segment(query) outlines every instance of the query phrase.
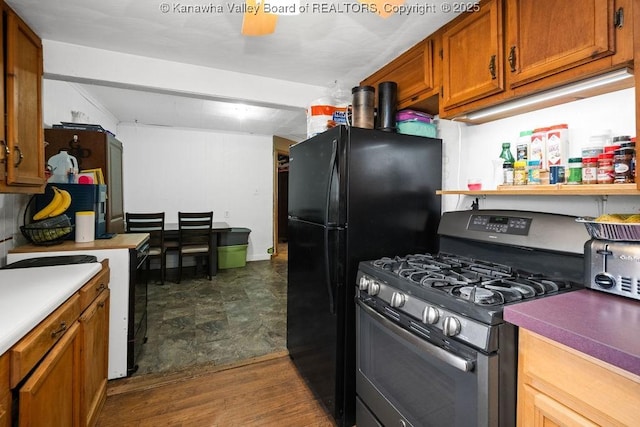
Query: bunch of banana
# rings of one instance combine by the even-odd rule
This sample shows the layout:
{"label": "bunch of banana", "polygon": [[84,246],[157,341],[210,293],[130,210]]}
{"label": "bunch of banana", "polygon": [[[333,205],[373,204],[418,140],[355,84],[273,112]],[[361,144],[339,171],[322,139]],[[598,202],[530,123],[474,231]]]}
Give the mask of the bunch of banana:
{"label": "bunch of banana", "polygon": [[52,186],[52,188],[54,195],[50,203],[34,215],[33,220],[36,221],[60,215],[66,211],[69,207],[71,203],[71,197],[70,193],[66,190],[62,189]]}

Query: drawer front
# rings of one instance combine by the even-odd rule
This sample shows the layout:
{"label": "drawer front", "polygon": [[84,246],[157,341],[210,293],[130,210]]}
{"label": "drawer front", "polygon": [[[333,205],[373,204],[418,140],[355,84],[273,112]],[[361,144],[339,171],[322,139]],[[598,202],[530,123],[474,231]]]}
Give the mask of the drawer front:
{"label": "drawer front", "polygon": [[84,311],[103,290],[107,289],[110,278],[110,271],[109,267],[104,265],[101,271],[84,285],[78,292],[80,297],[80,312]]}
{"label": "drawer front", "polygon": [[11,366],[10,377],[10,387],[14,388],[33,368],[51,348],[64,334],[78,318],[80,314],[80,297],[75,294],[16,344],[10,351],[10,362]]}

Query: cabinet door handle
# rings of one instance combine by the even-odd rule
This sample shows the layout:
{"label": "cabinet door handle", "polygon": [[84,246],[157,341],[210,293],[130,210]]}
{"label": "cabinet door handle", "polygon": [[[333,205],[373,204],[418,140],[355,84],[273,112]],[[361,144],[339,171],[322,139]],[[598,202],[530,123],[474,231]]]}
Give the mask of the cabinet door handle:
{"label": "cabinet door handle", "polygon": [[51,332],[51,337],[53,338],[57,338],[59,334],[60,335],[66,331],[67,327],[66,322],[62,321],[64,322],[61,322],[59,329],[56,330]]}
{"label": "cabinet door handle", "polygon": [[509,53],[508,60],[510,65],[510,69],[512,73],[516,71],[516,47],[512,46]]}
{"label": "cabinet door handle", "polygon": [[495,79],[496,79],[496,55],[492,55],[489,64],[489,68],[488,66],[491,76],[492,80]]}
{"label": "cabinet door handle", "polygon": [[14,167],[18,167],[21,163],[24,157],[24,156],[18,145],[16,145],[13,150],[17,152],[17,160],[14,164]]}

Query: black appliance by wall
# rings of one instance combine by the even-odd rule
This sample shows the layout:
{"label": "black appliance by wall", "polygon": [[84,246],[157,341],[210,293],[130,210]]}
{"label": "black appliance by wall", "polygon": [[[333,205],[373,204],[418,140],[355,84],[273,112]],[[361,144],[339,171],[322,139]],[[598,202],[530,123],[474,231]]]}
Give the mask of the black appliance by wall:
{"label": "black appliance by wall", "polygon": [[[52,186],[67,190],[71,195],[71,204],[65,213],[70,219],[72,225],[75,225],[75,213],[79,211],[91,211],[95,212],[95,239],[111,236],[106,234],[106,211],[107,189],[106,185],[88,184],[68,184],[56,183],[47,185],[44,193],[36,195],[35,202],[35,212],[43,208],[52,200],[54,193]],[[71,233],[67,238],[69,240],[75,240],[75,226]]]}
{"label": "black appliance by wall", "polygon": [[348,128],[340,126],[292,146],[290,152],[289,179],[287,346],[294,364],[340,426],[352,426],[355,420],[355,288],[357,268],[360,261],[392,254],[404,254],[438,250],[437,231],[441,210],[440,197],[435,194],[441,187],[442,140],[403,135],[375,130]]}

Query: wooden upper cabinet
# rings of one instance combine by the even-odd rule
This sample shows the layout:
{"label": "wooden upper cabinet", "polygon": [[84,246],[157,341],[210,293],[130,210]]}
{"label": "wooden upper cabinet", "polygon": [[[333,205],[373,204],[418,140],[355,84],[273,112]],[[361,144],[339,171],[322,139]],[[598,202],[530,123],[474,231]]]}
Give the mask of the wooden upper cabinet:
{"label": "wooden upper cabinet", "polygon": [[42,44],[40,38],[9,8],[3,4],[4,29],[3,27],[5,72],[4,77],[4,137],[2,143],[3,174],[0,178],[0,192],[31,192],[42,191],[46,182],[44,172],[45,167],[44,154],[44,141],[42,119],[42,81],[43,67]]}
{"label": "wooden upper cabinet", "polygon": [[508,0],[507,5],[508,27],[509,39],[507,47],[508,77],[510,87],[515,87],[553,74],[615,53],[614,22],[614,3],[610,0],[538,0],[534,2],[529,0]]}
{"label": "wooden upper cabinet", "polygon": [[399,109],[415,103],[426,97],[432,96],[437,90],[438,83],[434,66],[436,49],[436,42],[435,37],[429,37],[411,48],[369,77],[361,82],[361,85],[371,85],[377,90],[380,83],[387,81],[393,81],[397,83],[398,87],[397,100]]}
{"label": "wooden upper cabinet", "polygon": [[504,91],[503,13],[502,0],[492,0],[481,3],[480,11],[467,13],[456,21],[453,25],[444,30],[442,37],[443,60],[442,67],[442,100],[444,109],[458,106],[500,92]]}

